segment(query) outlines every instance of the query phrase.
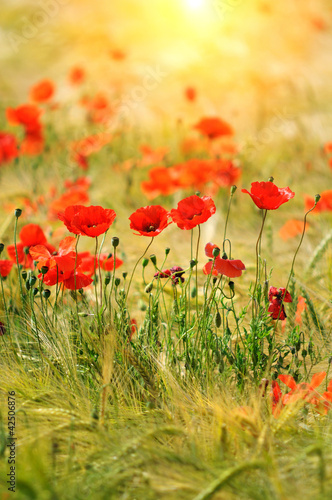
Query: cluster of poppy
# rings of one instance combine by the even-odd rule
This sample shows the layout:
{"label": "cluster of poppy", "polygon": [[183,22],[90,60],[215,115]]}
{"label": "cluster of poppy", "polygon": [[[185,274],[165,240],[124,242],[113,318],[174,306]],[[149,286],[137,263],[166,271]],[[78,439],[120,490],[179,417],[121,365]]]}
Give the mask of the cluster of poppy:
{"label": "cluster of poppy", "polygon": [[0,132],[0,166],[3,164],[11,161],[18,156],[17,139],[13,134],[5,132]]}
{"label": "cluster of poppy", "polygon": [[270,313],[271,318],[275,320],[279,319],[282,320],[286,319],[286,315],[284,306],[284,302],[292,302],[292,298],[290,294],[286,289],[282,287],[278,289],[271,286],[269,290],[268,298],[269,302],[268,312]]}
{"label": "cluster of poppy", "polygon": [[241,174],[241,170],[231,159],[219,158],[214,159],[191,159],[183,163],[169,167],[159,166],[152,168],[149,172],[149,180],[141,182],[141,189],[148,199],[153,199],[161,194],[165,196],[174,193],[180,189],[192,188],[193,189],[202,190],[205,186],[209,185],[212,193],[216,193],[220,187],[229,187],[237,182]]}
{"label": "cluster of poppy", "polygon": [[15,108],[7,108],[6,114],[9,124],[14,125],[21,125],[24,129],[24,138],[20,146],[20,154],[40,154],[44,147],[44,142],[43,127],[40,118],[42,111],[35,103],[28,103],[26,104],[22,104]]}
{"label": "cluster of poppy", "polygon": [[185,272],[182,267],[178,266],[173,266],[172,268],[163,270],[158,272],[154,274],[154,278],[162,278],[160,279],[167,278],[171,278],[172,282],[173,285],[177,285],[181,282],[182,283],[186,280],[182,277]]}
{"label": "cluster of poppy", "polygon": [[287,394],[283,394],[277,381],[273,381],[272,384],[270,395],[272,403],[272,411],[275,416],[279,416],[280,413],[285,406],[295,403],[300,400],[313,405],[320,414],[327,414],[328,410],[332,408],[332,380],[328,383],[327,390],[322,394],[318,393],[316,389],[322,383],[326,376],[326,372],[321,372],[313,375],[310,383],[299,383],[298,385],[292,376],[280,374],[278,377],[290,390]]}
{"label": "cluster of poppy", "polygon": [[72,143],[71,142],[72,158],[78,165],[78,166],[84,170],[87,170],[89,165],[89,158],[92,154],[97,152],[101,150],[105,145],[109,144],[112,138],[111,134],[106,132],[102,132],[97,134],[88,136]]}

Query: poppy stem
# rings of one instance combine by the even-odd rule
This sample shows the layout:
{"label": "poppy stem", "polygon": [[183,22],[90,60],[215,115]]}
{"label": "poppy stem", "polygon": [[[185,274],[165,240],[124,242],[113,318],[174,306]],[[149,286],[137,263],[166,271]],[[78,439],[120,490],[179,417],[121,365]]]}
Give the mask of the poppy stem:
{"label": "poppy stem", "polygon": [[102,281],[101,270],[100,259],[101,253],[105,240],[107,232],[108,231],[106,231],[103,236],[103,238],[99,249],[98,258],[98,270],[100,285],[100,297],[101,307],[102,305],[103,300],[102,287]]}
{"label": "poppy stem", "polygon": [[3,282],[3,278],[4,277],[0,276],[1,285],[2,295],[3,302],[6,316],[7,324],[8,335],[9,333],[10,335],[10,329],[9,318],[7,306],[4,291]]}
{"label": "poppy stem", "polygon": [[227,228],[230,211],[232,200],[234,194],[236,190],[236,186],[232,186],[230,191],[230,195],[226,217],[224,232],[223,240],[225,241],[226,237]]}
{"label": "poppy stem", "polygon": [[[82,344],[82,331],[79,314],[77,296],[76,278],[77,262],[78,254],[77,250],[80,237],[78,233],[77,237],[75,249],[75,255],[74,274],[74,285],[75,297],[76,309],[76,313],[79,329],[80,337],[80,341]],[[63,294],[62,296],[62,303],[63,301]]]}
{"label": "poppy stem", "polygon": [[151,240],[146,249],[142,255],[138,260],[135,265],[132,272],[128,286],[125,298],[125,303],[127,300],[128,296],[132,281],[134,274],[139,263],[145,255],[150,247],[154,239],[154,237],[152,237]]}
{"label": "poppy stem", "polygon": [[196,252],[196,263],[195,274],[195,278],[196,284],[195,282],[196,288],[196,313],[198,318],[198,259],[199,245],[200,241],[201,233],[200,225],[198,225],[198,234]]}
{"label": "poppy stem", "polygon": [[259,235],[256,244],[256,274],[254,290],[252,295],[253,299],[253,306],[254,308],[255,299],[255,295],[257,288],[259,277],[259,267],[260,247],[263,230],[267,214],[267,209],[265,209],[265,211],[263,215],[262,223]]}
{"label": "poppy stem", "polygon": [[20,269],[18,254],[17,245],[17,228],[18,218],[16,215],[15,219],[14,234],[14,242],[15,252],[17,267],[19,283],[20,288],[20,292],[22,303],[23,307],[25,298],[23,292],[21,276]]}

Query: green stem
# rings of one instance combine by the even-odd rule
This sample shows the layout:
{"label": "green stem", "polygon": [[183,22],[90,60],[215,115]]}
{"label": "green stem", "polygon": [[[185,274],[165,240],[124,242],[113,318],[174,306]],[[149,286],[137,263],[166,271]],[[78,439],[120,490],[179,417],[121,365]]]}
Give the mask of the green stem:
{"label": "green stem", "polygon": [[142,255],[138,260],[135,265],[132,272],[128,286],[125,298],[125,303],[127,300],[128,296],[132,281],[132,280],[138,264],[142,259],[145,255],[150,247],[154,239],[154,237],[152,237],[151,240],[146,249]]}

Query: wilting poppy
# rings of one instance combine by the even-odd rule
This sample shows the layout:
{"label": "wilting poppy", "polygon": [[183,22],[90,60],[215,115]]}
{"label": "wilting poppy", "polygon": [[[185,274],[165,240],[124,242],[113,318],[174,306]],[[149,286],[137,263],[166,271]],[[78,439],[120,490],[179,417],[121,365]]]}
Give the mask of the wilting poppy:
{"label": "wilting poppy", "polygon": [[200,197],[195,194],[180,201],[177,206],[177,209],[172,209],[170,213],[173,220],[180,229],[189,230],[202,223],[206,222],[216,211],[215,205],[211,197],[207,196]]}
{"label": "wilting poppy", "polygon": [[85,235],[91,237],[96,237],[106,232],[112,224],[116,216],[115,210],[109,209],[105,209],[99,206],[95,206],[85,207],[81,205],[68,206],[64,211],[58,214],[58,218],[63,221],[69,231],[75,234]]}
{"label": "wilting poppy", "polygon": [[274,210],[280,207],[284,203],[288,201],[295,196],[295,193],[291,191],[289,187],[283,188],[278,188],[274,183],[267,181],[269,182],[255,182],[251,183],[251,191],[245,190],[247,189],[242,189],[242,192],[250,195],[257,207],[261,209]]}
{"label": "wilting poppy", "polygon": [[203,135],[208,137],[210,139],[215,139],[219,137],[233,135],[234,133],[233,128],[226,122],[217,117],[207,117],[202,119],[193,127],[196,129]]}
{"label": "wilting poppy", "polygon": [[165,209],[159,205],[152,205],[139,208],[129,217],[130,223],[130,228],[137,232],[135,234],[153,237],[158,235],[163,230],[172,222],[168,220],[170,216],[170,212]]}
{"label": "wilting poppy", "polygon": [[8,260],[4,259],[6,260],[0,260],[0,276],[4,278],[5,277],[7,277],[11,270],[14,263],[12,260]]}
{"label": "wilting poppy", "polygon": [[185,272],[182,267],[176,266],[171,267],[173,268],[163,270],[154,274],[154,278],[171,278],[172,280],[173,285],[177,285],[180,281],[182,283],[186,280],[182,277]]}
{"label": "wilting poppy", "polygon": [[54,83],[50,80],[48,79],[44,79],[39,82],[30,88],[30,99],[35,102],[40,103],[46,102],[50,100],[53,96],[55,91],[55,87]]}
{"label": "wilting poppy", "polygon": [[5,132],[0,132],[0,165],[4,163],[9,162],[18,156],[17,143],[16,137],[12,134]]}

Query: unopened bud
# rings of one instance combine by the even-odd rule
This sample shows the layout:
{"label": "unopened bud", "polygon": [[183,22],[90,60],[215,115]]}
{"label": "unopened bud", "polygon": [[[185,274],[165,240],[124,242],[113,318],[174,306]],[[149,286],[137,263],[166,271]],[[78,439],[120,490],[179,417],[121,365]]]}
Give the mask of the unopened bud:
{"label": "unopened bud", "polygon": [[233,281],[229,281],[228,286],[229,284],[229,288],[232,290],[230,291],[234,291],[234,289],[235,285]]}
{"label": "unopened bud", "polygon": [[271,175],[268,180],[268,182],[272,182],[273,184],[274,180],[274,179]]}
{"label": "unopened bud", "polygon": [[113,238],[112,236],[111,243],[114,248],[118,246],[119,244],[119,238],[115,236]]}
{"label": "unopened bud", "polygon": [[165,250],[165,254],[166,256],[170,253],[170,249],[168,246]]}
{"label": "unopened bud", "polygon": [[219,311],[218,311],[215,316],[215,324],[218,329],[221,325],[221,316]]}
{"label": "unopened bud", "polygon": [[157,261],[155,254],[151,254],[150,257],[151,262],[155,265],[156,265]]}
{"label": "unopened bud", "polygon": [[48,289],[44,289],[46,290],[43,290],[42,294],[45,299],[48,299],[50,297],[51,293],[52,292]]}
{"label": "unopened bud", "polygon": [[314,198],[315,200],[315,205],[318,203],[321,198],[321,195],[320,194],[316,194]]}
{"label": "unopened bud", "polygon": [[122,274],[124,281],[126,278],[128,273],[127,272],[123,272]]}
{"label": "unopened bud", "polygon": [[237,186],[236,185],[232,185],[231,188],[230,192],[232,196],[234,194],[237,189]]}
{"label": "unopened bud", "polygon": [[20,209],[15,209],[15,217],[18,218],[21,216],[22,212],[22,210]]}
{"label": "unopened bud", "polygon": [[41,269],[42,276],[43,275],[45,275],[49,270],[50,269],[46,266],[42,266]]}
{"label": "unopened bud", "polygon": [[202,194],[198,191],[196,191],[195,194],[196,196],[200,196]]}
{"label": "unopened bud", "polygon": [[153,283],[151,282],[145,287],[145,291],[146,293],[150,293],[152,291],[153,287]]}
{"label": "unopened bud", "polygon": [[4,249],[4,244],[2,243],[0,243],[0,255]]}
{"label": "unopened bud", "polygon": [[32,292],[35,297],[38,293],[38,289],[37,288],[33,288]]}
{"label": "unopened bud", "polygon": [[143,258],[142,263],[143,268],[144,268],[148,265],[149,261],[147,258]]}
{"label": "unopened bud", "polygon": [[29,253],[29,248],[27,245],[25,248],[24,246],[24,251],[25,255],[28,255]]}
{"label": "unopened bud", "polygon": [[223,252],[222,255],[222,259],[227,260],[228,258],[227,254],[225,253],[227,252]]}
{"label": "unopened bud", "polygon": [[190,268],[194,268],[197,264],[197,260],[196,259],[192,259],[191,261],[190,259]]}
{"label": "unopened bud", "polygon": [[34,286],[37,280],[37,279],[33,274],[29,279],[29,283],[31,287]]}
{"label": "unopened bud", "polygon": [[191,298],[195,298],[197,294],[197,290],[195,286],[194,286],[191,291]]}
{"label": "unopened bud", "polygon": [[115,279],[114,283],[117,288],[120,284],[120,279],[119,278],[115,278]]}
{"label": "unopened bud", "polygon": [[220,254],[220,248],[216,247],[214,247],[212,253],[213,257],[215,257],[215,258],[219,256]]}
{"label": "unopened bud", "polygon": [[105,278],[104,282],[105,286],[108,286],[111,280],[111,276],[108,274]]}
{"label": "unopened bud", "polygon": [[27,277],[27,271],[25,270],[23,271],[22,271],[21,275],[23,280],[26,281]]}

